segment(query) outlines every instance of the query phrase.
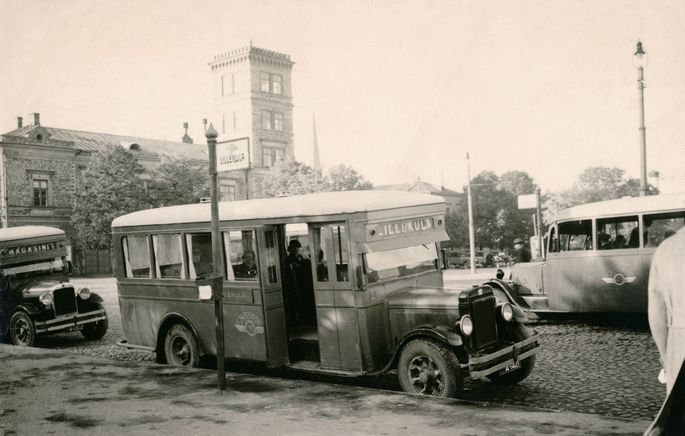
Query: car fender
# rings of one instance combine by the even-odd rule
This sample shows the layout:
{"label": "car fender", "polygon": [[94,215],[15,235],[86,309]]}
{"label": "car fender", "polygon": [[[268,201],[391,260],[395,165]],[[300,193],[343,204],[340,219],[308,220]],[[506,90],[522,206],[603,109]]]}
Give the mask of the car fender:
{"label": "car fender", "polygon": [[528,305],[522,297],[518,293],[510,284],[503,280],[497,279],[492,279],[484,283],[484,284],[501,291],[505,295],[508,300],[508,302],[514,306],[525,310],[529,309]]}
{"label": "car fender", "polygon": [[35,304],[28,302],[23,302],[25,303],[18,304],[15,308],[13,312],[13,313],[20,310],[25,312],[29,315],[34,316],[38,315],[43,311],[40,307]]}

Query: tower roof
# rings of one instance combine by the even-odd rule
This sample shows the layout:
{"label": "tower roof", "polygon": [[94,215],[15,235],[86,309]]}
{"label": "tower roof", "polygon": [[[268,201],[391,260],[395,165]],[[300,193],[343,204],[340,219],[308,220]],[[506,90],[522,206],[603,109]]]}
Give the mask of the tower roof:
{"label": "tower roof", "polygon": [[253,46],[251,45],[215,55],[213,60],[207,64],[213,69],[218,68],[230,64],[248,60],[278,65],[291,68],[294,63],[288,54]]}

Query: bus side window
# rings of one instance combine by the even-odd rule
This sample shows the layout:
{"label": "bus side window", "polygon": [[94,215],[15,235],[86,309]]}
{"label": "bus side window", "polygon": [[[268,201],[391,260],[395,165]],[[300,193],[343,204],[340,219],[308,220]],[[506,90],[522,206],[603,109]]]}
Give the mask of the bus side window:
{"label": "bus side window", "polygon": [[213,267],[212,258],[211,233],[186,234],[186,241],[189,263],[189,275],[191,279],[205,276],[212,272]]}
{"label": "bus side window", "polygon": [[601,219],[597,219],[597,237],[599,250],[634,248],[639,247],[639,237],[638,216],[628,216],[626,217],[614,217]]}
{"label": "bus side window", "polygon": [[251,230],[236,230],[234,231],[224,232],[224,242],[225,256],[228,261],[227,267],[228,281],[258,281],[258,270],[256,262],[256,244],[255,233]]}
{"label": "bus side window", "polygon": [[664,240],[672,235],[685,225],[685,211],[680,211],[676,212],[646,215],[642,218],[645,226],[645,230],[644,241],[645,247],[656,247]]}
{"label": "bus side window", "polygon": [[185,278],[185,273],[183,267],[182,242],[180,234],[168,234],[163,235],[153,235],[153,246],[155,257],[155,265],[157,277],[162,278]]}
{"label": "bus side window", "polygon": [[150,278],[150,256],[147,236],[127,236],[122,239],[124,257],[126,269],[126,277],[131,278]]}
{"label": "bus side window", "polygon": [[592,249],[592,220],[581,220],[577,221],[562,222],[558,226],[560,244],[559,251],[571,251],[588,250]]}

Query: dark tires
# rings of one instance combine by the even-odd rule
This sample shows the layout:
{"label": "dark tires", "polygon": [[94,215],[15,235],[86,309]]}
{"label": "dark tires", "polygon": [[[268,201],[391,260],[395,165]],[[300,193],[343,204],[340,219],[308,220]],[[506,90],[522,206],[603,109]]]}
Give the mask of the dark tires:
{"label": "dark tires", "polygon": [[417,339],[408,343],[401,352],[398,364],[398,377],[402,387],[405,392],[421,395],[451,398],[460,393],[463,388],[463,377],[460,373],[458,360],[454,353],[446,347],[438,343],[422,339]]}
{"label": "dark tires", "polygon": [[[534,368],[536,360],[536,355],[533,355],[520,361],[520,367],[510,372],[502,374],[492,374],[486,377],[493,382],[502,385],[511,385],[519,383],[528,377]],[[515,333],[515,337],[518,342],[525,339],[531,335],[530,331],[524,326],[519,326]]]}
{"label": "dark tires", "polygon": [[[107,316],[104,320],[96,321],[96,322],[84,325],[83,329],[81,333],[86,339],[93,340],[101,339],[106,333],[108,329],[108,319]],[[99,306],[98,309],[102,308],[102,306]]]}
{"label": "dark tires", "polygon": [[12,316],[10,320],[9,335],[12,344],[19,346],[33,346],[35,342],[36,333],[34,324],[28,314],[22,311],[17,311]]}
{"label": "dark tires", "polygon": [[176,324],[169,329],[165,337],[164,346],[164,353],[167,364],[174,366],[178,366],[194,368],[198,367],[200,359],[198,342],[191,330],[183,324]]}

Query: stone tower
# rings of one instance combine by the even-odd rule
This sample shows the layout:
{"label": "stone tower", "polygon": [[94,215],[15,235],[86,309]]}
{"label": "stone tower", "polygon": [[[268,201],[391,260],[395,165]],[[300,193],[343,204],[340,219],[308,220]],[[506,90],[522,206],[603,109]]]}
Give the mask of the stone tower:
{"label": "stone tower", "polygon": [[256,47],[251,45],[217,55],[209,64],[214,78],[212,122],[219,134],[218,142],[247,137],[250,142],[250,158],[251,170],[233,174],[229,173],[221,175],[222,185],[234,185],[235,199],[260,197],[263,178],[279,159],[294,159],[293,138],[293,113],[291,75],[293,63],[289,55]]}

